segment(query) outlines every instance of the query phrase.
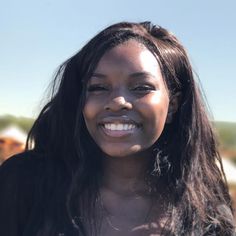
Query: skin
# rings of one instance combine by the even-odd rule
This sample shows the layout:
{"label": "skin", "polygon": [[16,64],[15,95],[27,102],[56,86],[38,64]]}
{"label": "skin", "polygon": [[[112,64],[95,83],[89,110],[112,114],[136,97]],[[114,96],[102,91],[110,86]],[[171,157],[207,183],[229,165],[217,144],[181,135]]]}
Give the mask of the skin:
{"label": "skin", "polygon": [[[163,80],[158,62],[152,53],[145,47],[141,44],[130,39],[129,41],[110,50],[103,56],[88,83],[87,88],[88,88],[86,102],[84,108],[84,116],[87,128],[93,139],[105,154],[112,157],[123,157],[132,156],[142,152],[148,149],[156,142],[163,130],[166,121],[169,103],[169,98],[167,89]],[[131,132],[123,132],[123,135],[118,132],[104,132],[103,124],[108,123],[129,123],[134,122],[136,127]]]}
{"label": "skin", "polygon": [[[161,134],[167,120],[169,104],[169,95],[161,73],[159,65],[154,55],[142,44],[134,40],[129,40],[105,53],[98,63],[93,75],[90,79],[87,86],[87,95],[83,113],[87,128],[91,136],[97,144],[104,154],[103,161],[103,166],[104,172],[100,189],[101,203],[102,207],[97,212],[103,216],[100,232],[100,235],[106,236],[107,235],[159,235],[163,208],[162,204],[155,202],[158,201],[163,202],[160,196],[153,196],[148,190],[148,186],[145,177],[148,163],[152,157],[152,150],[153,144],[157,141]],[[132,125],[132,128],[128,130],[110,130],[105,129],[105,125],[111,128],[111,124],[115,125],[122,124]],[[162,188],[160,184],[160,193]],[[153,222],[159,222],[159,225]]]}

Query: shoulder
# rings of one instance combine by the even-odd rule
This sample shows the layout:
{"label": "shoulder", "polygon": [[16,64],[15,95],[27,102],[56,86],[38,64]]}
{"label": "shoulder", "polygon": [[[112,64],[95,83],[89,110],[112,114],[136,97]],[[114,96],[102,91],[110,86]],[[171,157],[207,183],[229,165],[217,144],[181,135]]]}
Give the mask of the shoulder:
{"label": "shoulder", "polygon": [[59,160],[49,158],[42,154],[36,153],[32,151],[27,151],[13,156],[4,162],[0,167],[0,181],[2,181],[2,178],[11,178],[23,176],[28,174],[32,174],[34,177],[36,173],[44,168],[50,167],[54,167],[51,169],[57,168],[61,163],[61,161]]}
{"label": "shoulder", "polygon": [[28,152],[23,152],[19,154],[13,156],[6,160],[0,167],[0,173],[7,171],[10,169],[12,169],[19,168],[23,166],[27,168],[30,165],[34,165],[35,162],[35,164],[38,162],[42,162],[44,158],[43,155],[38,154],[32,151],[26,151]]}
{"label": "shoulder", "polygon": [[0,167],[0,202],[4,204],[7,203],[14,205],[21,199],[26,199],[33,198],[33,194],[35,189],[43,175],[43,171],[48,162],[46,158],[33,152],[29,151],[30,152],[25,152],[14,156],[5,161]]}
{"label": "shoulder", "polygon": [[39,217],[41,210],[46,199],[50,197],[55,182],[56,176],[65,176],[64,171],[62,162],[31,151],[29,151],[14,156],[3,163],[0,167],[0,225],[1,223],[0,231],[0,235],[18,236],[23,232],[26,226],[33,218],[35,216]]}
{"label": "shoulder", "polygon": [[30,152],[25,152],[20,154],[19,154],[12,157],[5,161],[0,167],[0,189],[4,187],[7,188],[13,188],[15,183],[19,184],[22,181],[23,184],[33,180],[36,173],[38,169],[39,169],[43,162],[43,157],[40,157]]}
{"label": "shoulder", "polygon": [[61,175],[61,173],[65,172],[65,167],[60,159],[50,158],[44,155],[36,153],[32,151],[28,151],[14,156],[5,161],[0,167],[0,193],[6,194],[15,191],[15,192],[20,191],[20,195],[24,194],[24,190],[30,191],[36,187],[42,186],[42,184],[48,180],[52,182],[58,177],[55,176]]}
{"label": "shoulder", "polygon": [[3,163],[0,167],[0,223],[1,221],[0,235],[21,235],[22,222],[27,220],[30,213],[31,206],[33,205],[34,199],[35,173],[37,173],[42,159],[29,152],[26,152],[12,157]]}

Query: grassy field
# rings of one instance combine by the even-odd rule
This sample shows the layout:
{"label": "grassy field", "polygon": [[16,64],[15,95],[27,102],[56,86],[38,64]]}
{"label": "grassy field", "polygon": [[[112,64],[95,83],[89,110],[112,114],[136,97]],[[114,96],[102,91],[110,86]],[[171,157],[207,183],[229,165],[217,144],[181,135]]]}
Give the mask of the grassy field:
{"label": "grassy field", "polygon": [[236,150],[236,123],[226,122],[215,122],[215,126],[220,140],[225,148],[231,148]]}
{"label": "grassy field", "polygon": [[232,122],[215,122],[215,125],[216,129],[219,139],[220,147],[220,151],[222,155],[222,156],[230,158],[236,165],[236,123]]}

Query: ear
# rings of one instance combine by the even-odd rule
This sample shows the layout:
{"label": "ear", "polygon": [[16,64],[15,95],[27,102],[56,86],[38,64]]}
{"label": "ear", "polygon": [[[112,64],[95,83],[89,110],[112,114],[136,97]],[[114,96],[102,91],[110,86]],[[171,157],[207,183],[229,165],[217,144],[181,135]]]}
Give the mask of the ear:
{"label": "ear", "polygon": [[182,93],[179,92],[175,93],[175,94],[171,96],[169,104],[168,112],[166,122],[166,124],[170,124],[173,120],[174,116],[177,111],[178,110],[181,98],[181,94]]}

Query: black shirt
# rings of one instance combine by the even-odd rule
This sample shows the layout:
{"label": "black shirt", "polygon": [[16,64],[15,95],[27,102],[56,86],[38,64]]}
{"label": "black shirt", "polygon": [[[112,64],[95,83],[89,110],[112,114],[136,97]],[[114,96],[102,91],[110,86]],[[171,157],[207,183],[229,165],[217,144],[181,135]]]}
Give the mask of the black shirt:
{"label": "black shirt", "polygon": [[[39,232],[48,228],[48,235],[53,236],[53,235],[68,236],[74,235],[73,231],[75,230],[67,215],[66,206],[66,195],[68,191],[70,178],[62,161],[48,158],[31,152],[26,152],[12,157],[3,163],[0,169],[0,236],[33,236],[46,235]],[[53,232],[49,230],[53,220],[53,226],[57,225]]]}
{"label": "black shirt", "polygon": [[[66,208],[67,196],[71,179],[64,162],[59,159],[48,158],[30,151],[14,156],[3,163],[0,167],[0,236],[74,236],[80,235],[68,215]],[[216,233],[212,235],[220,235]]]}

